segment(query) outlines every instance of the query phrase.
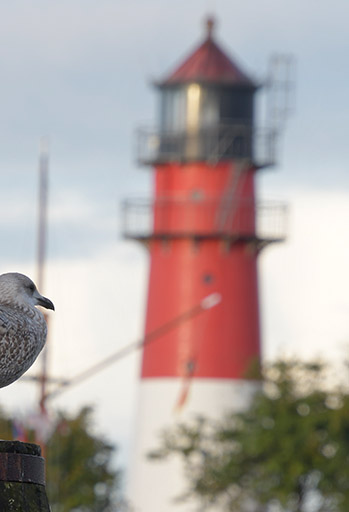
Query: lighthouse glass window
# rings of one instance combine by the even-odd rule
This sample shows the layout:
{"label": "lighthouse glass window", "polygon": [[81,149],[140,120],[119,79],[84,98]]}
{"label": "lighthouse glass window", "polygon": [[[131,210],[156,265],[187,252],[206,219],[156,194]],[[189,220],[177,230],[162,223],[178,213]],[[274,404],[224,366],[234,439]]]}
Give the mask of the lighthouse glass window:
{"label": "lighthouse glass window", "polygon": [[206,158],[212,145],[212,141],[216,140],[218,123],[219,123],[219,98],[214,90],[197,83],[191,83],[174,87],[168,88],[162,90],[162,97],[160,121],[160,152],[162,156],[171,157],[178,157],[188,159]]}
{"label": "lighthouse glass window", "polygon": [[253,116],[253,91],[247,90],[223,89],[220,93],[219,117],[223,124],[229,124],[238,122],[251,125]]}
{"label": "lighthouse glass window", "polygon": [[161,131],[165,133],[177,133],[183,131],[185,127],[186,109],[186,97],[182,88],[175,87],[168,89],[163,89],[161,97],[160,122]]}
{"label": "lighthouse glass window", "polygon": [[211,129],[215,130],[218,126],[219,122],[219,98],[216,90],[209,88],[204,87],[202,90],[200,120],[200,125],[203,130]]}
{"label": "lighthouse glass window", "polygon": [[198,131],[216,127],[219,119],[219,106],[217,94],[214,90],[195,83],[187,85],[186,117],[187,121],[186,123],[188,132],[198,132]]}
{"label": "lighthouse glass window", "polygon": [[196,83],[192,83],[185,86],[175,87],[162,90],[161,101],[160,127],[162,132],[176,134],[186,132],[196,131],[203,128],[216,127],[219,119],[219,101],[216,92],[208,88],[202,86]]}

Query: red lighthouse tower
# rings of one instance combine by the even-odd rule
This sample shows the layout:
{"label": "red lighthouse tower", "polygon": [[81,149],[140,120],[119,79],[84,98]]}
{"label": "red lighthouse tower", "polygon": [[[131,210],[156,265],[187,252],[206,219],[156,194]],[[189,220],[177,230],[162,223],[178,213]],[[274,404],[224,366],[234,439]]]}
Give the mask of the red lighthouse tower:
{"label": "red lighthouse tower", "polygon": [[[150,269],[145,334],[152,332],[201,303],[202,312],[183,321],[144,347],[142,360],[137,442],[131,475],[131,499],[139,512],[164,512],[180,510],[172,499],[181,492],[180,471],[176,466],[151,462],[146,459],[147,452],[159,444],[159,432],[174,421],[196,414],[217,415],[247,403],[254,384],[248,376],[252,366],[260,361],[260,331],[258,297],[257,258],[262,248],[269,243],[282,240],[279,205],[260,204],[256,201],[255,176],[258,169],[273,164],[275,132],[257,131],[254,118],[254,98],[257,86],[217,44],[213,37],[213,21],[208,19],[206,39],[181,65],[156,85],[160,96],[160,113],[157,131],[141,130],[139,134],[139,161],[153,166],[155,184],[154,197],[151,201],[127,201],[125,207],[125,235],[146,243],[150,253]],[[219,299],[212,308],[207,308],[209,295]]]}

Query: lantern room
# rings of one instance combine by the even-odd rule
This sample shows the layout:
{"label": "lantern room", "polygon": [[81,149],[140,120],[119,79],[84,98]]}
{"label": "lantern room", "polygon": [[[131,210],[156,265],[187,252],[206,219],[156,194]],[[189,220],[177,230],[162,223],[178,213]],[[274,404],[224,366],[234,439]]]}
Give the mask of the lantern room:
{"label": "lantern room", "polygon": [[162,139],[161,151],[172,150],[182,151],[182,160],[209,160],[214,145],[224,137],[227,145],[220,158],[243,157],[251,157],[251,141],[253,121],[253,102],[256,86],[219,47],[214,41],[212,35],[214,23],[211,17],[207,21],[207,33],[205,41],[173,72],[164,80],[157,84],[160,90],[160,113],[159,126]]}
{"label": "lantern room", "polygon": [[248,159],[259,167],[271,164],[273,159],[271,154],[272,144],[270,133],[263,135],[263,143],[267,148],[268,158],[261,164],[256,161],[256,142],[260,143],[260,135],[254,125],[254,97],[258,85],[218,46],[213,37],[214,21],[210,17],[206,23],[206,36],[204,41],[171,73],[155,84],[158,90],[160,100],[156,132],[141,131],[139,141],[138,154],[140,163],[153,164],[172,161],[204,161],[215,162],[226,159]]}

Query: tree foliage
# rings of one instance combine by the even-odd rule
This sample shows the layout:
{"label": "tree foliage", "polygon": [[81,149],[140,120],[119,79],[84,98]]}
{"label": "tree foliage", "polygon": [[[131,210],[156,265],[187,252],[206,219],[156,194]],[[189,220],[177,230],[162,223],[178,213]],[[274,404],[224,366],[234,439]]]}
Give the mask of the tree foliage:
{"label": "tree foliage", "polygon": [[183,424],[164,432],[160,448],[152,453],[151,457],[163,459],[175,454],[183,459],[189,488],[183,499],[198,498],[201,510],[209,510],[211,505],[223,511],[256,512],[347,512],[349,508],[349,390],[339,386],[331,386],[327,370],[323,364],[294,362],[278,362],[264,369],[261,387],[246,410],[239,413],[232,413],[217,421],[199,418],[189,424]]}
{"label": "tree foliage", "polygon": [[[121,477],[120,471],[111,468],[111,459],[115,448],[105,439],[93,431],[93,409],[84,406],[75,416],[70,416],[62,412],[58,413],[55,419],[52,431],[47,441],[46,448],[46,489],[52,512],[113,512],[125,509],[121,503],[119,486]],[[0,410],[0,438],[7,439],[17,438],[19,433],[23,440],[30,442],[35,442],[35,432],[29,428],[25,428],[17,420],[7,417],[4,412]]]}
{"label": "tree foliage", "polygon": [[114,492],[120,479],[120,473],[111,469],[111,458],[114,447],[104,439],[94,434],[92,428],[92,409],[85,407],[75,417],[69,418],[61,413],[58,418],[57,427],[47,442],[47,492],[52,512],[106,512],[114,510],[113,503]]}

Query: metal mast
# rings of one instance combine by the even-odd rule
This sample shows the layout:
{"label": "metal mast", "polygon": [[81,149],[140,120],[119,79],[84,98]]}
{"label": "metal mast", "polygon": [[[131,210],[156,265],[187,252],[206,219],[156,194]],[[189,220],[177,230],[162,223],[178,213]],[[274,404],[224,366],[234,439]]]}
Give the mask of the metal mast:
{"label": "metal mast", "polygon": [[[49,155],[49,143],[48,138],[42,137],[40,141],[39,168],[39,200],[38,223],[37,250],[37,285],[39,290],[42,291],[44,287],[44,280],[46,253],[47,231],[47,211],[48,189]],[[48,350],[47,343],[41,354],[41,363],[42,365],[40,379],[40,407],[42,415],[46,413],[45,403],[47,379],[47,354]],[[48,320],[48,315],[44,315],[47,322]]]}

